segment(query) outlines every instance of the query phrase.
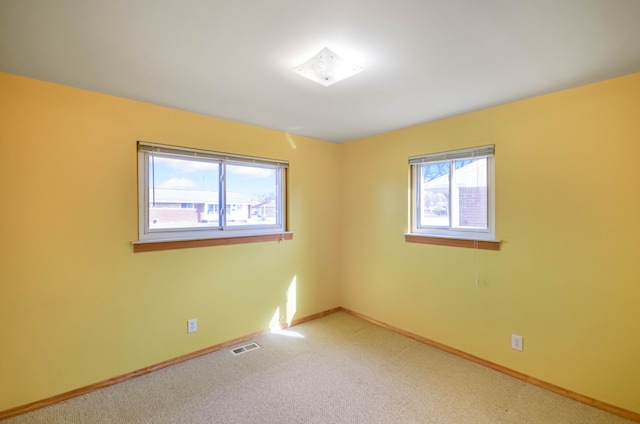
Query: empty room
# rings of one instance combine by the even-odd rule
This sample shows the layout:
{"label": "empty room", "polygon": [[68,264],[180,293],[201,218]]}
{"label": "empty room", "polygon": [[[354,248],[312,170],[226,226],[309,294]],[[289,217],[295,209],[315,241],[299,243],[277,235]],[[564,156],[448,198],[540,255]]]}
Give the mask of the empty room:
{"label": "empty room", "polygon": [[640,423],[640,39],[640,2],[633,0],[428,0],[307,2],[223,0],[166,1],[0,0],[0,180],[3,184],[0,235],[0,419],[3,423],[276,423]]}

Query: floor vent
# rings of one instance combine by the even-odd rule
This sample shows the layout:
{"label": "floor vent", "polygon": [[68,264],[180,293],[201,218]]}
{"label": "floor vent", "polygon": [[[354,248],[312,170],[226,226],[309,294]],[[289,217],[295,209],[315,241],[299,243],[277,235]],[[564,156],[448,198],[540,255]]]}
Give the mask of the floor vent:
{"label": "floor vent", "polygon": [[237,356],[238,355],[260,348],[260,346],[256,343],[251,343],[246,345],[235,348],[230,350],[231,353]]}

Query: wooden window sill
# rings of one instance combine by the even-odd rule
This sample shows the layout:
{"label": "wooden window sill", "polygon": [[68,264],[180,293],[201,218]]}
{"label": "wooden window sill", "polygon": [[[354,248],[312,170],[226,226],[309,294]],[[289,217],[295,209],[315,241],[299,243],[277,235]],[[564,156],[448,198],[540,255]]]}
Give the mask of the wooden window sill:
{"label": "wooden window sill", "polygon": [[501,241],[476,240],[470,239],[439,237],[418,235],[414,234],[405,234],[405,242],[437,245],[457,247],[475,248],[480,249],[487,250],[500,251]]}
{"label": "wooden window sill", "polygon": [[263,235],[227,237],[202,239],[147,242],[133,242],[134,253],[157,251],[191,248],[227,245],[264,242],[275,241],[292,240],[293,235],[290,231],[285,233],[279,233]]}

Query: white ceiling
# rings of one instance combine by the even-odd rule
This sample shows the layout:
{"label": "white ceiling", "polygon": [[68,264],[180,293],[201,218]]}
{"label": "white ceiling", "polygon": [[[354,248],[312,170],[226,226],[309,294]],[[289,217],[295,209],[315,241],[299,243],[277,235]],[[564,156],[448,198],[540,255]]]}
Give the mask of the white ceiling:
{"label": "white ceiling", "polygon": [[[325,0],[321,2],[293,0],[0,0],[0,71],[20,75],[335,142],[342,142],[533,96],[640,71],[640,0]],[[318,86],[290,70],[326,46],[365,69],[360,74],[329,87]]]}

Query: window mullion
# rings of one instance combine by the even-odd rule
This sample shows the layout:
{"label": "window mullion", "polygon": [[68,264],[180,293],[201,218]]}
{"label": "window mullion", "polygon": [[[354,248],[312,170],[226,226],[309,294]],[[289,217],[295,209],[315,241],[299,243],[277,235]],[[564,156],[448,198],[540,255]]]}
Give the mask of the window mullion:
{"label": "window mullion", "polygon": [[449,162],[449,176],[448,199],[448,208],[447,212],[448,222],[448,229],[452,231],[452,222],[451,224],[452,217],[452,213],[453,209],[452,206],[453,192],[452,190],[454,182],[455,163],[454,159]]}
{"label": "window mullion", "polygon": [[226,166],[226,161],[222,161],[220,165],[219,186],[218,190],[219,194],[219,201],[220,209],[219,214],[220,226],[222,230],[226,229]]}
{"label": "window mullion", "polygon": [[413,219],[413,224],[414,228],[418,228],[422,226],[421,212],[422,202],[423,202],[421,193],[423,189],[422,185],[423,183],[422,173],[423,175],[422,166],[424,165],[413,165],[413,182],[414,193],[413,193],[415,205]]}
{"label": "window mullion", "polygon": [[[275,201],[277,205],[278,204],[284,205],[282,201],[285,195],[284,195],[283,174],[283,170],[279,168],[276,174],[276,197]],[[283,210],[284,206],[278,209],[276,216],[276,222],[278,225],[282,225],[283,219]]]}
{"label": "window mullion", "polygon": [[152,203],[155,208],[156,203],[156,199],[155,190],[156,186],[155,177],[155,154],[152,150],[151,155],[151,186],[153,195],[152,202]]}

